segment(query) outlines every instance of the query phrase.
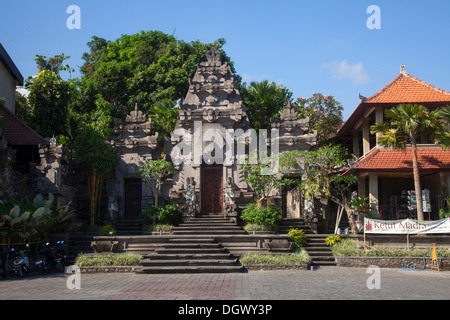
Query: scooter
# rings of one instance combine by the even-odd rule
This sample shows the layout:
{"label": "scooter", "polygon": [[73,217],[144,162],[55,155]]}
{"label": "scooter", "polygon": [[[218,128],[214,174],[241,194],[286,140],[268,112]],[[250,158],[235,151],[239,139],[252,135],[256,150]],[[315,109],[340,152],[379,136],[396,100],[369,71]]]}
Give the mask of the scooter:
{"label": "scooter", "polygon": [[[16,253],[16,255],[14,261],[14,269],[15,273],[22,277],[25,275],[28,275],[30,266],[29,268],[28,249],[29,245],[27,244],[26,246],[27,248]],[[10,251],[15,252],[14,248],[13,247]]]}
{"label": "scooter", "polygon": [[64,271],[64,267],[66,260],[67,256],[65,255],[64,246],[64,241],[57,241],[56,247],[52,251],[53,257],[54,255],[54,260],[56,268],[59,272],[63,272]]}
{"label": "scooter", "polygon": [[36,269],[42,274],[43,274],[48,271],[49,273],[52,269],[51,252],[50,248],[48,248],[49,243],[47,242],[44,247],[39,252],[39,256],[36,257],[35,262]]}

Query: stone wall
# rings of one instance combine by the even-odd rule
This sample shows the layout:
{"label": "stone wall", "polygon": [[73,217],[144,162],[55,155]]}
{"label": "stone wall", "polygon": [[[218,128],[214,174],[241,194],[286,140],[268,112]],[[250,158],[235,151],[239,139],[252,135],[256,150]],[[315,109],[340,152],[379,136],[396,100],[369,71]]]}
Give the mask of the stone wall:
{"label": "stone wall", "polygon": [[[403,268],[409,265],[413,268],[420,269],[431,269],[431,258],[425,258],[425,266],[424,263],[424,259],[419,257],[352,257],[336,257],[337,266],[344,267],[357,267],[366,268],[370,266],[377,266],[381,268]],[[442,258],[440,268],[440,270],[450,270],[450,258]]]}

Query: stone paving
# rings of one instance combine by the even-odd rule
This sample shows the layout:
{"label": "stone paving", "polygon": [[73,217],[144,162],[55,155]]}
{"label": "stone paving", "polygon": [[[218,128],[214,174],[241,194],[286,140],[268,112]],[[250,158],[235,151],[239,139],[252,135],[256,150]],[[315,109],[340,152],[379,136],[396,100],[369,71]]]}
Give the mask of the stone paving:
{"label": "stone paving", "polygon": [[369,289],[367,283],[372,274],[364,268],[322,267],[315,270],[250,271],[243,273],[211,274],[152,274],[112,273],[80,274],[80,289],[68,289],[67,284],[70,276],[62,274],[52,274],[44,276],[33,275],[22,279],[15,277],[0,280],[0,300],[56,300],[207,300],[351,300],[386,300],[401,299],[405,300],[450,299],[450,271],[441,272],[425,270],[380,269],[379,288]]}

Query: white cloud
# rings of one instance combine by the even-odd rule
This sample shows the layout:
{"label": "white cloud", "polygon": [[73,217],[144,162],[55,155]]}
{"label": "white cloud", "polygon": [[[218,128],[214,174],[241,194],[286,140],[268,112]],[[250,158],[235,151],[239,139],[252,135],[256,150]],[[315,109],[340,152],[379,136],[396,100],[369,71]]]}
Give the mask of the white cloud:
{"label": "white cloud", "polygon": [[260,75],[252,75],[245,73],[244,73],[240,76],[242,76],[242,82],[244,82],[249,83],[253,81],[260,82],[264,80],[268,80],[272,77],[269,75],[264,74]]}
{"label": "white cloud", "polygon": [[360,62],[353,65],[348,64],[347,60],[340,61],[335,61],[323,64],[323,67],[330,70],[333,77],[340,79],[347,79],[351,80],[355,84],[361,84],[366,83],[370,81],[370,77],[363,69],[363,64]]}

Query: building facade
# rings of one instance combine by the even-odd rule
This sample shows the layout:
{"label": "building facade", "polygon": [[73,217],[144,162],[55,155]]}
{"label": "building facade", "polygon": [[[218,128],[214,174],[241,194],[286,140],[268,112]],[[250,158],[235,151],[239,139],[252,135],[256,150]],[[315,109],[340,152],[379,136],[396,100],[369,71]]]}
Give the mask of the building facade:
{"label": "building facade", "polygon": [[[347,147],[356,156],[356,160],[350,163],[350,167],[346,174],[355,174],[358,178],[358,197],[368,197],[373,207],[373,218],[389,219],[416,218],[411,148],[407,147],[405,151],[396,150],[383,147],[378,144],[377,136],[370,132],[370,127],[376,123],[382,123],[384,119],[384,111],[400,104],[419,104],[433,110],[450,104],[450,92],[435,87],[407,73],[403,65],[399,74],[381,90],[368,98],[360,96],[360,103],[353,113],[340,129],[338,133],[338,141]],[[439,210],[442,204],[442,199],[450,195],[450,151],[442,148],[423,136],[418,147],[418,158],[421,183],[423,190],[425,219],[439,219]]]}
{"label": "building facade", "polygon": [[[116,123],[116,137],[112,138],[112,143],[116,148],[119,158],[119,164],[108,183],[109,204],[107,208],[113,208],[118,220],[137,219],[140,211],[154,204],[153,195],[147,183],[141,179],[137,170],[140,164],[147,160],[156,159],[162,156],[173,163],[176,173],[163,182],[161,204],[164,200],[176,203],[182,208],[186,217],[201,213],[210,213],[224,215],[236,221],[239,211],[253,200],[254,193],[245,181],[245,174],[241,171],[238,161],[246,158],[253,149],[267,148],[269,154],[275,145],[280,153],[294,149],[308,150],[315,145],[316,133],[310,132],[308,119],[299,119],[297,114],[289,105],[278,120],[272,122],[276,135],[256,133],[251,127],[230,67],[214,45],[206,55],[206,60],[200,63],[192,79],[184,100],[178,102],[179,115],[170,140],[158,141],[158,133],[152,129],[151,121],[137,107],[127,118],[126,123]],[[290,210],[290,214],[300,214],[298,204],[294,213],[292,208],[285,209],[285,213]],[[274,194],[281,202],[283,194]]]}

